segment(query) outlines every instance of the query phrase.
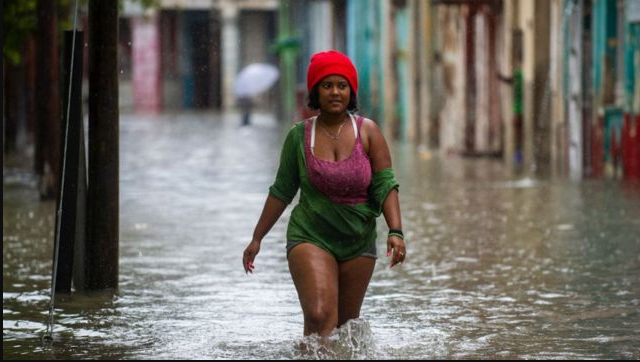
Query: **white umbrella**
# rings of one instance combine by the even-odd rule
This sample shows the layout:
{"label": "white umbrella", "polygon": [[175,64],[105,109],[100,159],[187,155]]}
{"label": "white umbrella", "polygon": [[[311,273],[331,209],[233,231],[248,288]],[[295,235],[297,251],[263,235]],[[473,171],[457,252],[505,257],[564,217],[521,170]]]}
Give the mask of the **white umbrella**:
{"label": "white umbrella", "polygon": [[245,67],[237,76],[234,85],[234,95],[239,98],[255,96],[267,90],[275,83],[279,76],[279,70],[274,65],[263,63],[254,63]]}

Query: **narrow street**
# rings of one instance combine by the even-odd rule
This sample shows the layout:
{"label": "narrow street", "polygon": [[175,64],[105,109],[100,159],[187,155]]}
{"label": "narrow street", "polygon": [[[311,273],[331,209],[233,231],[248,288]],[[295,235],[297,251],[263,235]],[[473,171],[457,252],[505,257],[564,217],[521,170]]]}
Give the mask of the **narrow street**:
{"label": "narrow street", "polygon": [[[66,359],[277,359],[302,358],[296,344],[302,337],[302,315],[294,287],[288,273],[284,244],[289,208],[264,241],[252,275],[244,274],[241,258],[274,177],[283,138],[288,128],[266,114],[256,114],[250,127],[241,127],[239,114],[185,113],[151,117],[122,115],[120,121],[120,288],[116,298],[80,293],[58,297],[53,345],[42,343],[49,300],[54,214],[54,202],[40,202],[33,174],[5,165],[3,177],[3,358]],[[408,255],[405,265],[389,270],[383,238],[378,239],[378,262],[362,311],[362,319],[340,330],[338,358],[449,359],[639,359],[640,351],[640,186],[620,181],[515,178],[506,173],[500,160],[466,159],[418,151],[413,145],[390,144],[399,184]],[[386,235],[384,221],[379,219],[379,235]]]}

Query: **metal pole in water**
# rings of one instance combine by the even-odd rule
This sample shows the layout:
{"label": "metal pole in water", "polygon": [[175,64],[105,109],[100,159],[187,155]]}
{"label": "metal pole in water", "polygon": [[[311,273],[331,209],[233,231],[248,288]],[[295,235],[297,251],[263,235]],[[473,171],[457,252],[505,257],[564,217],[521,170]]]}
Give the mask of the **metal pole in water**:
{"label": "metal pole in water", "polygon": [[60,237],[62,206],[62,201],[64,198],[64,190],[66,167],[66,156],[68,143],[69,123],[71,104],[71,93],[73,81],[73,77],[75,45],[75,41],[77,29],[77,17],[78,1],[76,0],[74,7],[74,22],[69,73],[69,82],[67,102],[64,144],[64,148],[62,157],[63,161],[61,173],[60,188],[60,200],[56,214],[56,235],[54,241],[54,252],[53,269],[51,287],[49,311],[49,317],[46,332],[44,339],[50,341],[53,339],[54,314],[55,298],[56,284],[59,256]]}
{"label": "metal pole in water", "polygon": [[119,132],[118,75],[117,43],[118,39],[118,1],[101,1],[91,0],[89,4],[89,159],[88,173],[89,182],[87,203],[88,207],[87,265],[86,289],[95,291],[102,290],[117,290],[118,284],[119,202]]}

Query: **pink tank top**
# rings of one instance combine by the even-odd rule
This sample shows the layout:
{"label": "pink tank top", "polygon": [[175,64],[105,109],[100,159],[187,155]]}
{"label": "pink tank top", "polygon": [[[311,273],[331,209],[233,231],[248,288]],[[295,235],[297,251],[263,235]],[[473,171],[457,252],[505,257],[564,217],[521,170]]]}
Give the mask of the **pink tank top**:
{"label": "pink tank top", "polygon": [[305,152],[307,175],[310,183],[335,203],[346,204],[350,205],[368,202],[368,190],[371,180],[371,166],[369,157],[364,150],[359,131],[364,119],[360,116],[356,121],[353,115],[350,116],[356,139],[351,155],[346,159],[336,162],[324,160],[315,157],[312,149],[315,145],[315,125],[317,117],[308,120],[305,125]]}

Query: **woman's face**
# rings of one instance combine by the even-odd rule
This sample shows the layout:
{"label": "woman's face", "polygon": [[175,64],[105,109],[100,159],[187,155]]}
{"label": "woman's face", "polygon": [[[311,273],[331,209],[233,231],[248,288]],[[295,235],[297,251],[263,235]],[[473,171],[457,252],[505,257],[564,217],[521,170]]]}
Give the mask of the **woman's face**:
{"label": "woman's face", "polygon": [[346,112],[351,96],[351,90],[348,81],[343,77],[339,75],[330,75],[321,80],[318,87],[319,97],[319,102],[321,111],[333,114],[340,114]]}

